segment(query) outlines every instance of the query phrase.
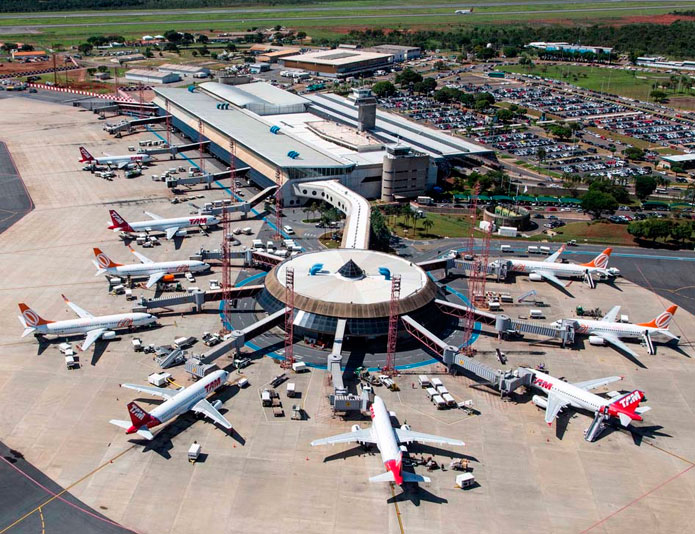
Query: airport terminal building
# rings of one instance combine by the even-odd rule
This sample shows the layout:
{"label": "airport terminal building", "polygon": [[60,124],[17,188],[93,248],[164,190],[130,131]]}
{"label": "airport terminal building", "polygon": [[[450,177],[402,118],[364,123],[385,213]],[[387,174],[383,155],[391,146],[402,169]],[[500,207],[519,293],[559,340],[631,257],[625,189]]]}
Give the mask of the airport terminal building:
{"label": "airport terminal building", "polygon": [[295,196],[291,187],[283,187],[290,182],[324,179],[336,179],[345,186],[368,199],[396,200],[415,197],[435,185],[439,166],[447,160],[493,157],[493,151],[462,139],[409,121],[398,115],[377,110],[376,100],[368,89],[357,90],[350,98],[321,93],[299,96],[263,82],[231,86],[210,81],[193,88],[155,88],[155,103],[163,114],[171,114],[171,125],[195,142],[202,138],[210,141],[209,151],[223,161],[229,161],[230,150],[234,151],[235,167],[248,166],[252,169],[248,177],[262,187],[280,184],[285,205],[297,205],[304,202]]}

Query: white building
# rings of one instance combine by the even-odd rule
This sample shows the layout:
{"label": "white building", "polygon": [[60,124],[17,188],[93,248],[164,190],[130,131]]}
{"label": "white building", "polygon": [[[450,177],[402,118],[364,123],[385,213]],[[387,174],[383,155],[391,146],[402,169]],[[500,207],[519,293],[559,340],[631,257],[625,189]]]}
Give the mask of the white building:
{"label": "white building", "polygon": [[125,77],[127,80],[149,84],[166,84],[180,81],[181,77],[175,73],[171,73],[161,72],[143,69],[132,69],[126,72]]}
{"label": "white building", "polygon": [[159,72],[170,73],[174,73],[180,75],[181,77],[185,77],[189,76],[197,78],[204,78],[210,76],[210,69],[197,65],[175,64],[163,64],[158,67]]}

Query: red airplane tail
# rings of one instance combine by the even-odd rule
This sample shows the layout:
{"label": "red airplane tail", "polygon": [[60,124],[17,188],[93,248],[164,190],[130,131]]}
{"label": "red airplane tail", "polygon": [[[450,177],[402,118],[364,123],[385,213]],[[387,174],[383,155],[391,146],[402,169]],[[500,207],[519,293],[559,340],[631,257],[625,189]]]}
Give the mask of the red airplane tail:
{"label": "red airplane tail", "polygon": [[82,157],[79,161],[83,163],[88,162],[93,162],[94,160],[93,156],[83,147],[79,147],[79,150]]}
{"label": "red airplane tail", "polygon": [[590,262],[581,264],[581,265],[585,267],[602,268],[602,269],[607,267],[610,256],[612,252],[612,248],[607,248],[603,251],[592,260]]}
{"label": "red airplane tail", "polygon": [[134,402],[130,402],[127,406],[131,421],[133,426],[131,428],[133,432],[134,432],[141,427],[146,426],[150,423],[157,420]]}
{"label": "red airplane tail", "polygon": [[637,323],[638,326],[650,327],[655,328],[668,329],[671,321],[678,307],[675,305],[673,305],[659,315],[651,321],[644,323]]}
{"label": "red airplane tail", "polygon": [[640,410],[639,405],[645,397],[644,392],[639,390],[635,390],[625,395],[624,395],[608,405],[608,414],[615,417],[619,417],[622,425],[628,426],[631,420],[642,421],[641,411],[646,411],[648,408]]}
{"label": "red airplane tail", "polygon": [[119,215],[115,210],[109,210],[110,218],[111,216],[112,225],[107,228],[114,230],[118,230],[130,232],[134,231],[133,229],[124,218]]}

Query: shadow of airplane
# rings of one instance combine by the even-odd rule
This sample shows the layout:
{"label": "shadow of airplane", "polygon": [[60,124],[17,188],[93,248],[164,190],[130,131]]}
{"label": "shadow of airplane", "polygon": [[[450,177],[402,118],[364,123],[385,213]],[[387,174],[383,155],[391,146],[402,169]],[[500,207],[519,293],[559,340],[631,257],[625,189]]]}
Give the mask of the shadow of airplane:
{"label": "shadow of airplane", "polygon": [[437,504],[447,504],[448,500],[435,495],[425,489],[417,483],[406,483],[401,486],[402,492],[386,500],[388,504],[393,504],[399,502],[403,502],[410,501],[414,506],[419,507],[422,501]]}

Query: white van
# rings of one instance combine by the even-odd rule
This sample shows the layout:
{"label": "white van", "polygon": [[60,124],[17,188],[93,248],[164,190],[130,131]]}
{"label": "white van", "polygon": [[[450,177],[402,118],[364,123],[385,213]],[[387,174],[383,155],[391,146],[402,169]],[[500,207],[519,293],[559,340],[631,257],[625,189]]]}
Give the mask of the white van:
{"label": "white van", "polygon": [[530,254],[538,254],[539,252],[539,250],[537,246],[528,246],[527,249],[527,253]]}
{"label": "white van", "polygon": [[429,399],[432,400],[432,398],[438,394],[436,389],[429,387],[430,388],[426,388],[426,393]]}
{"label": "white van", "polygon": [[509,245],[501,245],[500,248],[501,253],[512,253],[513,251],[512,247]]}
{"label": "white van", "polygon": [[545,319],[545,315],[544,314],[541,310],[537,309],[531,309],[529,313],[530,318],[533,319]]}
{"label": "white van", "polygon": [[442,381],[438,378],[433,378],[432,377],[431,382],[432,387],[436,388],[443,385]]}
{"label": "white van", "polygon": [[425,375],[419,375],[418,378],[419,384],[421,388],[427,388],[431,387],[431,383],[429,378]]}
{"label": "white van", "polygon": [[264,248],[264,246],[262,240],[258,239],[254,239],[252,242],[252,245],[254,249],[259,250],[263,250]]}
{"label": "white van", "polygon": [[437,409],[444,409],[447,407],[447,403],[444,400],[440,395],[436,395],[432,397],[432,403],[436,405]]}
{"label": "white van", "polygon": [[295,232],[291,226],[285,225],[284,227],[283,225],[283,230],[289,235],[294,235]]}
{"label": "white van", "polygon": [[246,235],[251,235],[252,233],[252,228],[248,227],[246,227],[242,229],[242,233]]}
{"label": "white van", "polygon": [[550,247],[546,246],[540,246],[539,250],[541,254],[550,255],[551,250]]}

